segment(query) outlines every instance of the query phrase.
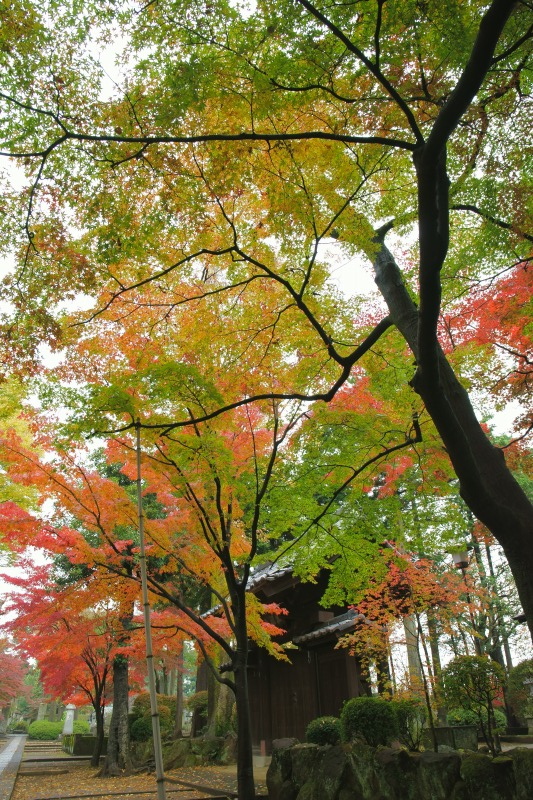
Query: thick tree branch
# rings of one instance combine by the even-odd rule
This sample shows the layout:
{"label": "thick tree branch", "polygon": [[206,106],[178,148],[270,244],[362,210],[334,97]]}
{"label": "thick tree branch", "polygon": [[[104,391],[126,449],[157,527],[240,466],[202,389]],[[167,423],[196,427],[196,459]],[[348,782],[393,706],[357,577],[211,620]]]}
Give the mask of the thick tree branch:
{"label": "thick tree branch", "polygon": [[[308,0],[296,0],[300,4],[322,24],[330,30],[345,46],[351,52],[361,61],[398,107],[404,115],[417,142],[411,149],[423,143],[423,138],[413,113],[404,99],[379,69],[379,45],[376,49],[376,65],[354,43],[345,33]],[[380,15],[378,15],[378,26],[376,30],[376,37],[379,37],[379,30],[381,22]],[[382,3],[379,4],[380,13]]]}
{"label": "thick tree branch", "polygon": [[487,212],[472,204],[461,204],[459,203],[450,205],[451,210],[466,211],[472,212],[495,225],[505,230],[508,230],[529,241],[533,242],[533,235],[519,229],[512,224],[495,217]]}
{"label": "thick tree branch", "polygon": [[440,272],[448,250],[449,230],[449,181],[446,168],[446,148],[448,140],[482,84],[490,67],[493,54],[502,32],[514,6],[509,0],[494,0],[481,21],[477,37],[465,68],[448,100],[438,115],[427,141],[413,156],[417,174],[420,257],[419,278],[419,291],[420,303],[417,341],[419,376],[429,386],[437,387],[439,383],[439,370],[441,362],[437,337],[437,327],[441,302],[441,289]]}
{"label": "thick tree branch", "polygon": [[162,144],[197,144],[215,142],[251,142],[264,143],[289,141],[320,140],[338,142],[346,144],[372,144],[397,148],[411,151],[415,150],[416,145],[402,139],[379,136],[361,136],[321,131],[304,131],[292,133],[262,133],[254,132],[199,134],[191,135],[155,135],[129,136],[113,134],[91,134],[72,131],[68,131],[63,135],[57,138],[47,147],[40,150],[16,151],[0,151],[0,155],[18,159],[35,158],[45,158],[54,150],[66,141],[76,141],[84,143],[98,143],[107,144],[111,143],[144,145],[148,146]]}
{"label": "thick tree branch", "polygon": [[[178,422],[152,424],[140,422],[140,427],[149,430],[160,430],[163,437],[167,436],[173,431],[177,429],[206,422],[234,409],[250,404],[267,400],[312,402],[319,401],[330,402],[349,376],[353,366],[379,339],[393,324],[391,317],[385,317],[375,327],[365,339],[349,356],[336,358],[337,363],[343,365],[343,369],[338,379],[328,391],[309,394],[296,392],[278,393],[264,393],[250,396],[218,408],[193,419],[188,418]],[[114,429],[93,431],[92,436],[119,434],[134,428],[136,423],[132,422]]]}
{"label": "thick tree branch", "polygon": [[516,4],[513,0],[493,0],[480,23],[477,37],[467,63],[454,89],[439,114],[424,147],[427,158],[435,159],[445,146],[449,138],[480,88],[493,62],[494,52],[504,28]]}

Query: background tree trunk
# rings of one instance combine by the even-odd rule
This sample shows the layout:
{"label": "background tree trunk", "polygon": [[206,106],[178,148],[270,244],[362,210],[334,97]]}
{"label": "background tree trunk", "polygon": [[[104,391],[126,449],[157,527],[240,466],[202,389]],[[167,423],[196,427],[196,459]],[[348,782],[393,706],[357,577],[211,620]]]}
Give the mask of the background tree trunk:
{"label": "background tree trunk", "polygon": [[129,746],[128,701],[129,686],[128,677],[128,658],[122,655],[115,657],[113,665],[113,708],[109,731],[107,753],[106,759],[100,773],[100,777],[119,776],[130,774],[132,770],[132,765]]}
{"label": "background tree trunk", "polygon": [[91,766],[95,767],[99,767],[100,759],[102,754],[105,734],[104,725],[104,709],[99,702],[94,705],[96,728],[96,739],[91,761]]}
{"label": "background tree trunk", "polygon": [[173,734],[175,739],[182,738],[183,734],[183,723],[184,701],[183,691],[184,687],[183,674],[183,668],[184,664],[183,659],[183,645],[181,642],[177,653],[176,676],[176,707],[174,723],[174,729]]}
{"label": "background tree trunk", "polygon": [[427,619],[429,638],[429,642],[433,666],[434,686],[438,725],[447,725],[447,710],[443,702],[442,689],[442,668],[440,656],[438,631],[436,618],[430,610],[427,614]]}
{"label": "background tree trunk", "polygon": [[405,637],[405,641],[408,660],[409,676],[410,682],[416,691],[421,691],[423,684],[423,669],[420,657],[417,627],[416,621],[412,615],[410,615],[402,618]]}

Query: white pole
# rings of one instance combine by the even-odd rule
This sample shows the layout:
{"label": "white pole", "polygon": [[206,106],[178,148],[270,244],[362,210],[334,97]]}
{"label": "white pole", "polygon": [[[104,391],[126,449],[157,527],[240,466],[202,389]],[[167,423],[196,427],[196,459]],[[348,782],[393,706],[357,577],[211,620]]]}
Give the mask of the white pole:
{"label": "white pole", "polygon": [[144,530],[144,517],[142,507],[141,464],[140,431],[140,422],[138,419],[136,423],[137,439],[137,486],[138,520],[140,547],[140,565],[146,648],[146,655],[152,722],[156,778],[157,784],[157,800],[166,800],[165,780],[162,753],[159,715],[158,712],[150,619],[150,608],[148,596],[147,573]]}

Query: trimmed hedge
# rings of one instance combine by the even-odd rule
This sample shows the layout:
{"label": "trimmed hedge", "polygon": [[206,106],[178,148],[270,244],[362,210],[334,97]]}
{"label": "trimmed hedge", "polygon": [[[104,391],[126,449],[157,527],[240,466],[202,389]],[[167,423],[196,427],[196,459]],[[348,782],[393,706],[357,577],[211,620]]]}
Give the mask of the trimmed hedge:
{"label": "trimmed hedge", "polygon": [[391,702],[378,697],[359,697],[348,700],[342,709],[340,718],[342,737],[345,742],[349,742],[357,738],[363,738],[370,746],[387,745],[399,737],[399,731],[397,717]]}
{"label": "trimmed hedge", "polygon": [[[38,720],[31,723],[28,727],[28,733],[29,739],[40,740],[55,740],[62,734],[64,725],[64,720],[53,722],[46,720]],[[90,730],[89,723],[85,720],[82,719],[73,721],[73,734],[88,734]]]}
{"label": "trimmed hedge", "polygon": [[149,741],[152,737],[153,733],[151,716],[144,716],[134,720],[131,726],[130,735],[132,741],[141,742]]}
{"label": "trimmed hedge", "polygon": [[[460,708],[452,709],[448,712],[447,719],[448,724],[452,726],[469,725],[476,725],[478,728],[478,733],[482,734],[479,729],[480,723],[479,718],[477,713],[473,711]],[[496,732],[501,734],[505,732],[507,722],[505,714],[501,711],[497,709],[493,709],[494,713],[494,718],[496,725]],[[482,708],[481,712],[485,725],[487,722],[487,710]]]}
{"label": "trimmed hedge", "polygon": [[[133,741],[144,742],[150,740],[153,734],[152,720],[151,713],[149,712],[143,716],[131,719],[130,730],[130,736]],[[161,705],[158,709],[161,735],[164,737],[171,733],[173,726],[174,718],[170,709],[166,705]]]}
{"label": "trimmed hedge", "polygon": [[79,720],[74,720],[73,725],[73,734],[89,734],[90,730],[90,726],[87,720],[81,719],[77,719]]}
{"label": "trimmed hedge", "polygon": [[29,725],[27,721],[20,719],[22,720],[13,721],[8,724],[7,728],[8,732],[13,733],[27,733]]}
{"label": "trimmed hedge", "polygon": [[341,740],[341,724],[339,718],[331,716],[326,716],[313,719],[306,728],[306,741],[318,745],[337,745]]}
{"label": "trimmed hedge", "polygon": [[201,713],[207,712],[208,699],[208,695],[207,691],[203,690],[191,695],[186,699],[186,705],[188,710],[193,712],[198,711]]}
{"label": "trimmed hedge", "polygon": [[31,723],[28,728],[28,737],[32,740],[56,740],[62,732],[63,728],[63,721],[51,722],[47,720],[38,720]]}
{"label": "trimmed hedge", "polygon": [[[137,719],[151,714],[150,696],[148,692],[141,692],[134,698],[131,715],[135,719]],[[170,710],[171,714],[175,714],[176,702],[176,697],[161,694],[157,694],[158,708],[165,707]]]}

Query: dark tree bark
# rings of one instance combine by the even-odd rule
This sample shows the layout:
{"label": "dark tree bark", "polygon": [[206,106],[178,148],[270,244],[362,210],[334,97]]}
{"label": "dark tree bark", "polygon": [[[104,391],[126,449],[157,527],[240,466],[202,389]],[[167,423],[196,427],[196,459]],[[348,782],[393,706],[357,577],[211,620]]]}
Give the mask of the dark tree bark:
{"label": "dark tree bark", "polygon": [[173,734],[175,739],[182,738],[183,734],[183,721],[184,701],[183,690],[184,686],[183,675],[184,664],[183,653],[183,644],[180,643],[177,655],[176,676],[176,705]]}
{"label": "dark tree bark", "polygon": [[100,773],[100,777],[129,775],[132,770],[132,765],[129,746],[128,701],[129,686],[128,677],[128,658],[122,655],[115,657],[113,665],[113,708],[109,732],[107,754],[104,764]]}
{"label": "dark tree bark", "polygon": [[427,346],[421,349],[420,338],[419,311],[407,291],[397,264],[386,245],[382,242],[374,263],[376,283],[389,309],[390,316],[414,354],[417,364],[417,370],[412,382],[413,387],[420,396],[439,433],[459,480],[460,494],[478,519],[491,531],[502,547],[512,572],[533,640],[533,516],[531,503],[507,467],[502,451],[490,442],[477,419],[468,395],[446,359],[438,342],[433,346],[434,356]]}
{"label": "dark tree bark", "polygon": [[[204,653],[206,664],[213,676],[217,675],[219,683],[225,684],[235,696],[237,723],[237,800],[255,800],[255,786],[253,770],[252,736],[249,705],[248,669],[249,643],[246,614],[246,588],[248,575],[239,580],[233,570],[226,577],[231,601],[233,642],[230,648],[226,642],[222,649],[231,659],[231,663],[219,666]],[[223,560],[231,565],[229,551]],[[233,678],[226,677],[226,673],[233,673]]]}
{"label": "dark tree bark", "polygon": [[[207,719],[205,733],[206,737],[211,738],[216,735],[216,713],[220,684],[215,675],[210,669],[207,674]],[[213,664],[216,668],[218,659],[214,657],[213,660]]]}
{"label": "dark tree bark", "polygon": [[429,636],[429,642],[433,667],[434,687],[437,715],[437,722],[439,726],[446,725],[447,721],[447,711],[443,702],[442,689],[442,667],[439,648],[439,639],[437,623],[434,613],[430,611],[427,614],[427,620]]}
{"label": "dark tree bark", "polygon": [[100,705],[94,706],[96,723],[96,740],[95,745],[91,759],[91,766],[95,767],[99,766],[100,760],[102,754],[105,736],[104,723],[104,708]]}
{"label": "dark tree bark", "polygon": [[245,588],[240,585],[233,598],[233,605],[235,617],[236,651],[234,663],[234,675],[237,722],[237,773],[238,795],[239,800],[253,800],[255,796],[255,787],[253,769],[252,738],[249,705],[248,672],[248,636],[246,619]]}

